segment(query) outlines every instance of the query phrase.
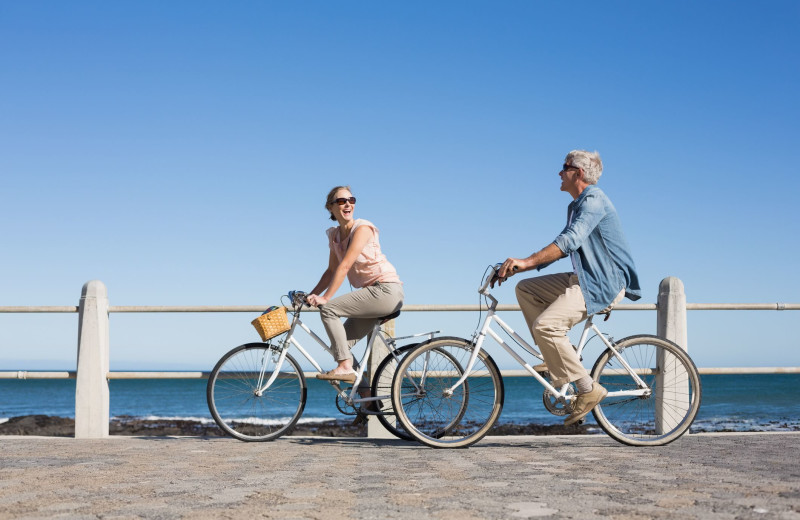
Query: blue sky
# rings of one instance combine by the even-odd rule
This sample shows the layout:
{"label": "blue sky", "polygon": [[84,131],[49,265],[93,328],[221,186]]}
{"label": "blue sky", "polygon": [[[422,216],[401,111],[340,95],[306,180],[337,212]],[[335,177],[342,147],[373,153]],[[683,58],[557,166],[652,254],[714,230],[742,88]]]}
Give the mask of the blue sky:
{"label": "blue sky", "polygon": [[[0,305],[76,305],[84,282],[97,278],[107,284],[111,305],[272,305],[290,288],[308,289],[318,281],[327,260],[325,194],[335,184],[350,184],[359,200],[356,214],[379,225],[383,248],[405,282],[406,303],[477,303],[476,290],[485,267],[508,256],[525,256],[548,244],[563,227],[569,196],[559,191],[558,171],[565,154],[574,147],[600,151],[606,167],[599,184],[617,206],[640,273],[646,302],[656,302],[659,280],[672,275],[683,280],[690,303],[800,302],[794,156],[800,137],[798,2],[179,2],[32,2],[0,1],[0,169],[3,181]],[[246,314],[111,314],[111,368],[210,368],[223,351],[256,338]],[[695,311],[689,314],[689,349],[699,366],[798,366],[797,312]],[[0,369],[74,367],[77,332],[76,316],[1,314],[0,319]],[[405,313],[398,323],[399,334],[439,328],[451,335],[470,336],[478,315]],[[615,336],[655,331],[655,313],[618,312],[609,324]],[[513,288],[506,286],[496,293],[503,303],[514,303]],[[564,261],[547,272],[570,269]],[[508,319],[522,329],[519,313]]]}

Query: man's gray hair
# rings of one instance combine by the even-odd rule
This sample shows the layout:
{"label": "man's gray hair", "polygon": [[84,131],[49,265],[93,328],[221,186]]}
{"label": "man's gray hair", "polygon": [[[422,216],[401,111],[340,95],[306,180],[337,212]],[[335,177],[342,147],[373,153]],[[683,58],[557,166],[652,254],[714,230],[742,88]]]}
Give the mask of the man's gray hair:
{"label": "man's gray hair", "polygon": [[583,150],[573,150],[565,157],[565,162],[582,169],[584,173],[584,180],[589,184],[596,184],[602,173],[603,168],[602,161],[598,152],[590,152]]}

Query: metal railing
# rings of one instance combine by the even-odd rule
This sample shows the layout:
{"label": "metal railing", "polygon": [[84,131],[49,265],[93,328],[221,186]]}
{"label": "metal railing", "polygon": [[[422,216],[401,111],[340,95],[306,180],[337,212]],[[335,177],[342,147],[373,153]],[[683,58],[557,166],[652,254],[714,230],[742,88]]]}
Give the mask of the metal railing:
{"label": "metal railing", "polygon": [[[229,305],[215,306],[108,306],[108,313],[198,313],[209,312],[213,313],[238,312],[250,313],[263,311],[265,306],[233,306]],[[765,310],[769,311],[800,310],[800,303],[686,303],[686,310]],[[486,305],[468,304],[409,304],[403,306],[402,312],[454,312],[487,310]],[[0,306],[0,314],[27,313],[79,313],[79,306]],[[658,304],[618,304],[613,310],[640,311],[653,311],[658,310]],[[520,311],[519,305],[511,304],[498,304],[497,311]],[[305,312],[317,312],[316,308],[310,308]]]}
{"label": "metal railing", "polygon": [[[79,317],[78,366],[76,371],[0,371],[0,379],[76,379],[76,437],[107,437],[109,417],[108,379],[201,379],[209,377],[208,371],[109,371],[108,317],[110,313],[260,313],[264,306],[108,306],[107,292],[102,282],[92,281],[84,285],[79,306],[0,306],[0,314],[29,313],[77,313]],[[731,311],[740,310],[764,310],[773,311],[800,310],[800,303],[686,303],[682,283],[674,278],[668,278],[661,282],[657,304],[619,304],[614,309],[622,311],[658,311],[658,335],[668,338],[683,346],[686,344],[686,311],[717,310]],[[800,373],[800,367],[714,367],[698,369],[701,374],[741,374]],[[403,312],[471,312],[488,309],[485,305],[430,305],[404,305]],[[504,377],[529,376],[525,370],[500,370]],[[497,305],[498,311],[520,311],[520,306],[512,304]]]}
{"label": "metal railing", "polygon": [[[107,380],[140,379],[208,379],[210,371],[108,371]],[[732,375],[763,374],[800,374],[800,367],[698,367],[698,372],[702,375]],[[37,371],[0,371],[0,379],[77,379],[77,371]],[[501,377],[533,377],[526,370],[516,369],[500,369]],[[317,372],[304,372],[305,378],[314,378]]]}
{"label": "metal railing", "polygon": [[[207,306],[109,306],[108,313],[228,313],[232,312],[255,313],[263,311],[263,306]],[[686,310],[722,310],[726,311],[743,310],[751,311],[756,310],[778,311],[787,310],[800,310],[800,304],[790,303],[686,303]],[[207,379],[210,371],[109,371],[106,379]],[[719,374],[759,374],[800,373],[800,367],[698,367],[699,372],[704,375]],[[403,312],[466,312],[487,311],[486,305],[470,304],[411,304],[403,306]],[[0,379],[77,379],[77,371],[0,371]],[[0,313],[79,313],[79,306],[0,306]],[[620,304],[615,307],[615,311],[658,311],[658,304]],[[531,375],[525,370],[507,369],[500,372],[505,377],[518,377]],[[511,304],[501,304],[497,306],[497,311],[521,311],[519,305]],[[318,312],[317,308],[310,308],[304,312]],[[306,376],[313,376],[316,372],[307,372]]]}

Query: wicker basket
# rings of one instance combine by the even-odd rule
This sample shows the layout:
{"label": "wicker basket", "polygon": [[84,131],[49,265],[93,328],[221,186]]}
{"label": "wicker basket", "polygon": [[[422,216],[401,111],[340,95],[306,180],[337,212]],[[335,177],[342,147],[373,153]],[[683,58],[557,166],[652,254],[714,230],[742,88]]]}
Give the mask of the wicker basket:
{"label": "wicker basket", "polygon": [[272,307],[268,309],[260,316],[251,322],[258,332],[264,342],[289,330],[289,324],[286,309],[286,307]]}

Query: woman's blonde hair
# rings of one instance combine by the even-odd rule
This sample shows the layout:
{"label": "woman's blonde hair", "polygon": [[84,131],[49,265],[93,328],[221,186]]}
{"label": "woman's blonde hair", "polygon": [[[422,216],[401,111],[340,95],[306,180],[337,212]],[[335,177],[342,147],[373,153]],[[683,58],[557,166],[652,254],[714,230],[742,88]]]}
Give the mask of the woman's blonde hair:
{"label": "woman's blonde hair", "polygon": [[329,210],[329,206],[334,202],[336,193],[340,190],[344,189],[348,191],[352,194],[352,191],[349,185],[345,185],[343,186],[337,186],[330,190],[327,196],[325,205],[325,209],[328,210],[330,215],[330,220],[336,221],[336,219],[333,215],[333,213]]}

